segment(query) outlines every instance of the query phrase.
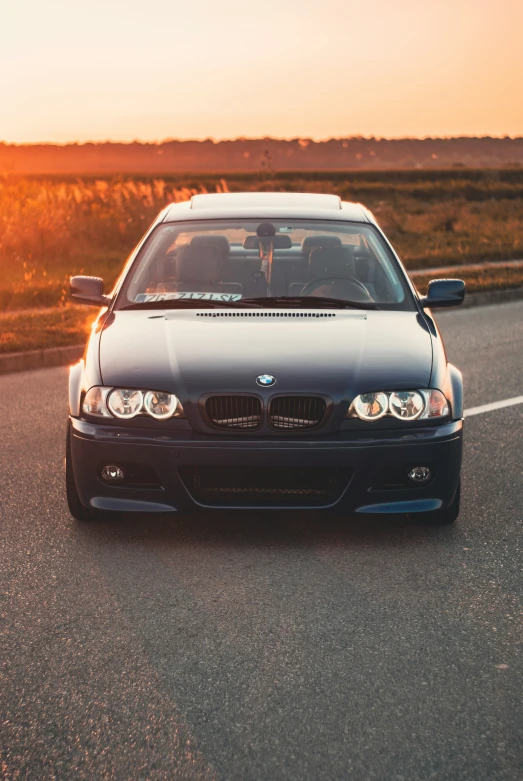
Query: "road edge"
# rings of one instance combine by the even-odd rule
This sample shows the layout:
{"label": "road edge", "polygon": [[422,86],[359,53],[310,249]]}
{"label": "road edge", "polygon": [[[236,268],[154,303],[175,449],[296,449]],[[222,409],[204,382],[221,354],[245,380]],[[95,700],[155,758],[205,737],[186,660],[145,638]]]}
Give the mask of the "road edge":
{"label": "road edge", "polygon": [[48,368],[70,364],[74,363],[82,357],[86,345],[77,345],[20,352],[0,354],[0,375],[38,369]]}
{"label": "road edge", "polygon": [[516,288],[505,289],[477,292],[468,294],[466,293],[464,302],[459,306],[463,307],[486,306],[494,304],[505,303],[523,299],[523,286]]}
{"label": "road edge", "polygon": [[[78,345],[21,352],[0,354],[0,375],[32,370],[55,367],[74,363],[82,357],[85,348],[84,344]],[[523,299],[523,287],[472,293],[465,296],[465,300],[460,308],[466,307],[485,306],[519,300]]]}

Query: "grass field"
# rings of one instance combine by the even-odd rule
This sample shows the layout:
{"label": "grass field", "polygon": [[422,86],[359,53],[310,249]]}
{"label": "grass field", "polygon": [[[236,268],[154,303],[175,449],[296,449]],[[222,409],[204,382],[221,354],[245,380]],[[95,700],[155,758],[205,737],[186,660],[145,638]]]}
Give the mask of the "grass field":
{"label": "grass field", "polygon": [[86,342],[92,322],[98,313],[97,309],[67,304],[61,307],[54,307],[50,309],[41,309],[0,312],[0,354],[21,351],[81,344]]}
{"label": "grass field", "polygon": [[[1,318],[0,350],[26,349],[37,340],[53,346],[63,338],[77,340],[83,314],[71,307],[55,315],[56,330],[64,329],[64,335],[53,338],[52,313],[34,314],[33,327],[40,330],[40,337],[30,338],[31,327],[20,332],[23,317],[14,315],[16,310],[31,307],[64,307],[67,301],[67,281],[72,274],[85,273],[104,277],[109,290],[130,251],[163,206],[168,202],[185,200],[197,192],[261,190],[333,192],[345,199],[363,202],[375,213],[404,262],[409,269],[481,263],[487,261],[523,258],[523,169],[483,170],[454,169],[445,171],[275,173],[227,175],[178,175],[161,179],[142,177],[129,178],[61,177],[6,178],[0,182],[0,310],[13,312],[12,319]],[[496,269],[471,271],[465,275],[470,290],[523,285],[523,269]],[[421,289],[429,276],[415,280]]]}

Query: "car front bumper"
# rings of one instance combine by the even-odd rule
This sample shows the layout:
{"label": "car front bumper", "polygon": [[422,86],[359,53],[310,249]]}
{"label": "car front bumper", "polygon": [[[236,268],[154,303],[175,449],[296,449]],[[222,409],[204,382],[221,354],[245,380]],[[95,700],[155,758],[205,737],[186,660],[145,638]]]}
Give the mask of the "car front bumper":
{"label": "car front bumper", "polygon": [[[462,451],[462,420],[435,427],[379,432],[364,435],[344,432],[328,437],[272,439],[196,435],[189,431],[154,431],[97,424],[70,417],[72,467],[80,499],[84,505],[104,510],[145,512],[170,512],[200,507],[214,507],[213,500],[204,500],[189,489],[181,476],[185,467],[216,469],[230,468],[231,472],[251,467],[255,470],[294,468],[294,472],[319,469],[342,470],[347,477],[340,491],[315,507],[331,508],[346,513],[412,513],[432,511],[450,506],[458,486]],[[155,487],[109,485],[100,480],[100,467],[107,463],[130,463],[144,465],[156,474],[159,485]],[[408,487],[383,485],[375,476],[402,473],[418,465],[429,466],[433,478],[425,485]],[[232,491],[230,505],[222,496],[220,508],[261,509],[257,502],[238,505],[238,497]],[[292,501],[287,496],[284,504],[275,499],[270,509],[293,509]],[[307,499],[302,496],[296,507],[307,508]]]}

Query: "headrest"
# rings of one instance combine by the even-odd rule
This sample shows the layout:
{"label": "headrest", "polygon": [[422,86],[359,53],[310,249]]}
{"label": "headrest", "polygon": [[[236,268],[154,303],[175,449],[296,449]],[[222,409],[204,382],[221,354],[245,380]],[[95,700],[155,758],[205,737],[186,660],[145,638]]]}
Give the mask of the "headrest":
{"label": "headrest", "polygon": [[215,245],[209,245],[203,244],[194,246],[191,241],[191,244],[181,247],[177,256],[177,277],[180,282],[210,283],[222,281],[225,262],[220,248]]}
{"label": "headrest", "polygon": [[338,236],[328,235],[312,235],[304,238],[302,242],[301,249],[302,252],[307,258],[312,250],[318,247],[337,246],[341,246],[341,240]]}
{"label": "headrest", "polygon": [[197,246],[206,245],[217,246],[225,259],[229,256],[230,246],[228,239],[222,235],[197,235],[192,238],[190,245],[192,246],[199,245]]}
{"label": "headrest", "polygon": [[354,261],[351,247],[345,246],[318,247],[312,251],[309,257],[309,269],[314,278],[345,277],[353,276],[355,272]]}

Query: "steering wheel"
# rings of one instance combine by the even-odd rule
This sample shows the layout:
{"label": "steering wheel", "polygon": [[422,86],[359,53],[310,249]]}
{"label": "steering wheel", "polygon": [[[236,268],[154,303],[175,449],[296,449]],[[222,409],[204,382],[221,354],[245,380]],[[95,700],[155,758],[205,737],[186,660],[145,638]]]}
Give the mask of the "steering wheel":
{"label": "steering wheel", "polygon": [[[366,302],[370,302],[374,303],[374,300],[365,286],[358,280],[354,278],[342,277],[328,277],[330,278],[315,279],[306,284],[301,291],[301,295],[314,297],[314,291],[319,288],[324,287],[335,288],[326,292],[322,292],[321,295],[336,298],[344,298],[349,301]],[[340,291],[344,291],[341,296]]]}

